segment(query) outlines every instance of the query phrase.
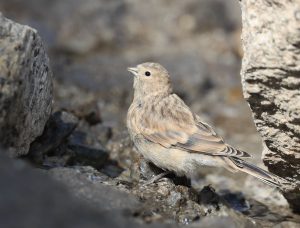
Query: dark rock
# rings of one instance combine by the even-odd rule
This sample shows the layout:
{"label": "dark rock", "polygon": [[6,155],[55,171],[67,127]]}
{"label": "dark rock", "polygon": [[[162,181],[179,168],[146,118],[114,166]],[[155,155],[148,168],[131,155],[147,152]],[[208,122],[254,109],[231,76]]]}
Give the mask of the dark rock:
{"label": "dark rock", "polygon": [[117,162],[110,160],[99,170],[103,173],[107,175],[112,178],[115,178],[120,176],[120,174],[125,170],[121,168],[117,163]]}
{"label": "dark rock", "polygon": [[85,146],[101,150],[105,150],[103,145],[101,141],[99,140],[98,139],[96,134],[94,134],[93,130],[92,132],[89,125],[82,121],[80,121],[78,126],[76,130],[72,133],[68,139],[68,145],[85,145]]}
{"label": "dark rock", "polygon": [[52,151],[62,144],[75,129],[78,123],[78,119],[76,117],[69,113],[63,111],[61,112],[57,112],[52,115],[48,121],[44,130],[43,134],[39,137],[32,143],[30,147],[29,156],[37,162],[41,163],[42,158],[46,155],[51,151]]}
{"label": "dark rock", "polygon": [[[89,165],[99,169],[106,163],[109,156],[107,150],[97,138],[97,135],[93,134],[90,129],[88,124],[84,121],[78,121],[77,117],[64,111],[60,111],[53,114],[47,124],[43,135],[36,140],[31,146],[29,158],[33,160],[36,164],[48,167],[52,167],[82,165]],[[76,126],[78,129],[75,130]]]}
{"label": "dark rock", "polygon": [[228,191],[223,191],[218,194],[228,203],[228,205],[233,209],[242,212],[248,211],[250,208],[249,202],[246,200],[244,195],[240,192],[236,193],[237,192],[233,193]]}
{"label": "dark rock", "polygon": [[52,73],[50,69],[48,57],[46,53],[41,39],[35,30],[27,26],[21,25],[7,19],[0,14],[0,93],[0,135],[1,143],[9,148],[11,156],[18,156],[27,154],[29,149],[30,143],[37,137],[42,134],[45,125],[51,113],[52,95]]}
{"label": "dark rock", "polygon": [[208,204],[218,206],[221,201],[221,200],[220,196],[216,193],[215,189],[214,189],[210,186],[206,186],[200,191],[199,196],[199,201],[204,204]]}
{"label": "dark rock", "polygon": [[92,166],[96,168],[101,168],[108,158],[108,154],[106,149],[104,148],[92,148],[84,145],[76,144],[71,144],[67,146],[70,151],[71,149],[71,154],[72,154],[68,163],[70,165],[74,165],[78,164],[83,165],[88,165]]}
{"label": "dark rock", "polygon": [[80,121],[77,130],[72,133],[68,140],[66,145],[67,149],[65,152],[70,155],[70,159],[68,163],[70,165],[89,165],[94,167],[100,169],[107,160],[109,156],[108,151],[98,139],[96,134],[92,132],[89,125],[84,121]]}

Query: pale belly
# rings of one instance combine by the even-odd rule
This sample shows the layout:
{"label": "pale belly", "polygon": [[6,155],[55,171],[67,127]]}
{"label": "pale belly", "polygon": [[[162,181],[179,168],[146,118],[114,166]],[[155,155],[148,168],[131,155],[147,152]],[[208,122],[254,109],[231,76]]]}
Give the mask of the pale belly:
{"label": "pale belly", "polygon": [[176,149],[169,149],[157,144],[152,143],[146,140],[136,138],[134,141],[135,145],[140,153],[144,156],[145,159],[150,161],[157,166],[165,170],[169,170],[175,172],[177,175],[182,176],[184,175],[190,177],[194,175],[199,172],[202,166],[220,166],[221,160],[216,157],[212,157],[207,155],[196,153],[190,153],[182,150]]}

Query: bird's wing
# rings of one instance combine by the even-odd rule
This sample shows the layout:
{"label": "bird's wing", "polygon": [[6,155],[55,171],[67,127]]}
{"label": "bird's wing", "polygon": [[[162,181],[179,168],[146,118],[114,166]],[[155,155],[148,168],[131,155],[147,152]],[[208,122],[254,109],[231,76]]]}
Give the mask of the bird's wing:
{"label": "bird's wing", "polygon": [[178,148],[193,153],[203,153],[213,155],[217,155],[239,157],[251,157],[246,152],[240,151],[226,144],[221,137],[217,135],[215,131],[207,124],[201,122],[198,116],[194,115],[181,99],[177,95],[173,94],[161,100],[161,101],[149,109],[149,113],[145,112],[140,116],[140,133],[147,139],[155,143],[157,143],[167,148]]}

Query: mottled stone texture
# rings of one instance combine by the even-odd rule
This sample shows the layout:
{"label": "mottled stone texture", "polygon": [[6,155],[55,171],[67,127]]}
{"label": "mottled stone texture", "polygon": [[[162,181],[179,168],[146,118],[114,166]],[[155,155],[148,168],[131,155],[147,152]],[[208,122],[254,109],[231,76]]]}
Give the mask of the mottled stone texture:
{"label": "mottled stone texture", "polygon": [[45,124],[49,117],[51,111],[52,95],[52,74],[49,67],[49,61],[44,49],[41,39],[35,30],[27,26],[23,26],[5,18],[0,14],[0,142],[9,148],[9,151],[12,156],[19,156],[27,153],[31,142],[42,133]]}
{"label": "mottled stone texture", "polygon": [[[300,181],[300,0],[241,0],[243,31],[242,35],[244,54],[241,73],[243,85],[244,95],[248,102],[252,110],[255,123],[257,128],[261,135],[266,146],[263,155],[264,164],[268,167],[270,171],[299,185]],[[294,210],[300,212],[300,192],[297,188],[285,193],[285,196]]]}

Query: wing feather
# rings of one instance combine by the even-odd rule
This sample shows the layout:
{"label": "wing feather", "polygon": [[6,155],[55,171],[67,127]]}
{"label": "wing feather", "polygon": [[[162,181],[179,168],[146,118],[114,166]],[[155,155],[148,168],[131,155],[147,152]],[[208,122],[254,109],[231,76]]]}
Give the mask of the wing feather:
{"label": "wing feather", "polygon": [[173,94],[156,103],[155,106],[148,107],[149,112],[151,109],[151,116],[147,111],[140,117],[140,132],[146,139],[159,144],[167,148],[179,148],[192,153],[203,153],[213,155],[240,157],[250,157],[250,155],[245,152],[236,149],[225,143],[223,140],[208,124],[201,122],[200,118],[192,113],[190,109],[185,104],[177,95]]}

